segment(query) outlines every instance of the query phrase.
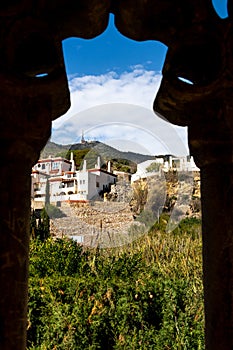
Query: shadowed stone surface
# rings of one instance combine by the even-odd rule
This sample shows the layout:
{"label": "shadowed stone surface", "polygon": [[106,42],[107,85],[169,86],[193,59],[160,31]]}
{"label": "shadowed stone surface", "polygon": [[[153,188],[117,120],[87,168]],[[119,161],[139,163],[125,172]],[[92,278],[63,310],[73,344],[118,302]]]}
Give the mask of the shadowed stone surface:
{"label": "shadowed stone surface", "polygon": [[[50,135],[51,121],[68,111],[70,103],[61,45],[61,41],[68,37],[75,36],[87,39],[99,35],[106,29],[110,12],[114,12],[116,28],[124,35],[135,40],[160,40],[169,47],[163,71],[163,80],[154,104],[155,111],[171,122],[180,125],[188,125],[190,150],[201,170],[202,182],[203,249],[206,326],[206,350],[224,350],[233,348],[233,291],[232,193],[232,150],[233,116],[232,82],[233,72],[232,17],[233,1],[228,1],[229,18],[223,20],[218,17],[213,9],[211,0],[117,0],[73,0],[68,2],[63,0],[53,1],[5,1],[0,3],[0,88],[1,92],[0,105],[1,166],[0,171],[0,197],[1,208],[0,230],[1,234],[0,257],[1,261],[0,272],[1,293],[0,298],[0,349],[25,349],[26,339],[27,284],[28,256],[28,229],[30,209],[30,171]],[[188,84],[178,78],[188,79],[192,84]]]}

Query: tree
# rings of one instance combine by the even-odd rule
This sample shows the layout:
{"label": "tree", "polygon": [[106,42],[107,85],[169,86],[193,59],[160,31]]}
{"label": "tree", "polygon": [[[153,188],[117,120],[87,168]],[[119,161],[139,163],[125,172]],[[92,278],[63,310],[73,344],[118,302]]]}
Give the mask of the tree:
{"label": "tree", "polygon": [[42,210],[38,219],[37,218],[34,210],[32,211],[31,216],[31,220],[30,229],[31,237],[35,239],[35,238],[39,238],[41,241],[45,241],[50,235],[50,219],[45,207]]}

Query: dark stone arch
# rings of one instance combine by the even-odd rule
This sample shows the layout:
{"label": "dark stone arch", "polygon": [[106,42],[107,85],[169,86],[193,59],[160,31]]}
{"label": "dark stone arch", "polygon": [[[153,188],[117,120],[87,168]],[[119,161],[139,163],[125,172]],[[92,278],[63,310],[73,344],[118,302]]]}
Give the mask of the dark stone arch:
{"label": "dark stone arch", "polygon": [[[61,47],[61,40],[73,36],[86,39],[95,37],[103,32],[107,26],[110,12],[114,13],[116,27],[124,35],[137,41],[148,40],[159,40],[169,47],[163,71],[163,80],[154,105],[155,111],[174,123],[189,126],[189,141],[190,149],[201,171],[202,182],[203,236],[204,282],[205,292],[206,327],[206,349],[215,350],[233,349],[233,242],[232,222],[233,204],[229,197],[232,193],[233,173],[232,169],[233,149],[232,145],[233,127],[232,82],[233,78],[232,11],[232,1],[228,1],[229,18],[223,20],[218,17],[213,8],[211,0],[146,0],[72,0],[68,2],[64,0],[53,1],[5,0],[0,3],[0,121],[1,151],[0,184],[1,221],[0,268],[0,347],[4,350],[21,350],[26,348],[26,331],[28,255],[30,200],[30,177],[31,167],[35,163],[51,132],[51,121],[66,112],[70,105],[68,88]],[[191,80],[194,84],[189,86],[178,79],[180,77]]]}

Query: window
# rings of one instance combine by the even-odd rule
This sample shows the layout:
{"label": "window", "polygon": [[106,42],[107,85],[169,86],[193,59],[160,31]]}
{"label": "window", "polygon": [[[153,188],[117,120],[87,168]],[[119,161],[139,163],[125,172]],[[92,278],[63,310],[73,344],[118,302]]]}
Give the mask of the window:
{"label": "window", "polygon": [[40,191],[41,190],[40,185],[41,184],[34,184],[34,190],[36,191]]}
{"label": "window", "polygon": [[45,164],[42,164],[42,168],[44,171],[45,167]]}
{"label": "window", "polygon": [[99,182],[96,182],[96,187],[99,187]]}
{"label": "window", "polygon": [[53,161],[52,166],[53,171],[54,169],[58,169],[59,167],[59,163],[58,162],[54,162]]}

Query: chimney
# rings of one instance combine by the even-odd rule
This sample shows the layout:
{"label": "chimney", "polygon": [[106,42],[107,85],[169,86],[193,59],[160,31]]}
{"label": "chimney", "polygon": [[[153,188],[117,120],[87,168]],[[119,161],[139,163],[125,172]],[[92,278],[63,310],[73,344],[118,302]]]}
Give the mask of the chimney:
{"label": "chimney", "polygon": [[110,174],[111,170],[111,162],[109,160],[107,166],[107,170]]}
{"label": "chimney", "polygon": [[100,169],[101,167],[100,160],[100,156],[98,156],[97,159],[97,169]]}
{"label": "chimney", "polygon": [[87,162],[84,158],[83,167],[83,169],[81,170],[86,171],[87,169]]}
{"label": "chimney", "polygon": [[172,169],[173,167],[172,156],[169,156],[169,169]]}
{"label": "chimney", "polygon": [[73,156],[73,152],[71,152],[70,157],[71,167],[71,171],[74,172],[75,170],[75,164]]}

